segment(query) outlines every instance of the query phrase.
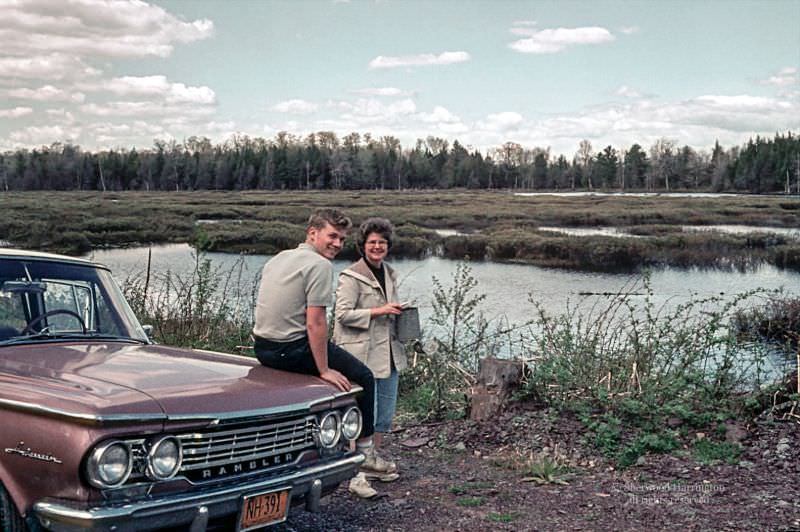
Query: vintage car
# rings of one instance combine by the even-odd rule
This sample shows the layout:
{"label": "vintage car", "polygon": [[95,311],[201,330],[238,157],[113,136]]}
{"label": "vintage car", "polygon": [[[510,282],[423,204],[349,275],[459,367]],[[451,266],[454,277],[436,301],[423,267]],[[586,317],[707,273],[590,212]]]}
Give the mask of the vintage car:
{"label": "vintage car", "polygon": [[0,530],[148,530],[160,528],[250,530],[285,520],[290,506],[302,502],[310,511],[318,510],[320,498],[356,473],[364,455],[349,450],[361,427],[361,414],[354,401],[359,388],[343,394],[318,378],[268,369],[250,357],[154,345],[135,317],[107,268],[89,261],[44,253],[0,249]]}

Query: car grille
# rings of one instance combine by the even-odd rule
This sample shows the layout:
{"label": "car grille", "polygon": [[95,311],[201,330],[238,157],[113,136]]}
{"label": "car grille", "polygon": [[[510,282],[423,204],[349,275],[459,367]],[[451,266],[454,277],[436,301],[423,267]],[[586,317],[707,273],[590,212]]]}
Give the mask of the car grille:
{"label": "car grille", "polygon": [[194,481],[213,480],[221,477],[258,471],[295,462],[300,455],[300,451],[314,446],[314,431],[316,424],[313,415],[289,420],[275,421],[256,420],[245,422],[228,423],[204,431],[178,434],[183,450],[183,462],[179,473]]}

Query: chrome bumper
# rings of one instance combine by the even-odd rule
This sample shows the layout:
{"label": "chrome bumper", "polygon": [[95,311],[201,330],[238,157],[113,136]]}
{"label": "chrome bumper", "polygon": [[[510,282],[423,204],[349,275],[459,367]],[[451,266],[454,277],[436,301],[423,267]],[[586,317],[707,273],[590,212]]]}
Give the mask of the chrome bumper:
{"label": "chrome bumper", "polygon": [[34,504],[33,511],[40,524],[47,530],[60,531],[92,530],[121,532],[128,531],[140,531],[166,527],[185,526],[194,532],[204,531],[209,520],[219,517],[238,514],[243,495],[283,487],[291,488],[292,500],[305,495],[306,508],[312,511],[318,510],[320,493],[334,488],[341,482],[354,476],[365,456],[357,453],[349,456],[273,477],[227,485],[221,488],[210,489],[195,493],[182,493],[107,506],[81,506],[60,500],[45,499]]}

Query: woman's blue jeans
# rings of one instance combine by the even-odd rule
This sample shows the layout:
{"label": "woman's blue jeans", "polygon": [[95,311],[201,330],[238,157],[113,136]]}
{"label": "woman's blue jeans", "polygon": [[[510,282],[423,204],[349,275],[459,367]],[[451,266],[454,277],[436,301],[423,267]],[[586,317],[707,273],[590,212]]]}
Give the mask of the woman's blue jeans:
{"label": "woman's blue jeans", "polygon": [[392,364],[390,376],[385,378],[375,378],[376,388],[375,432],[386,433],[390,431],[393,419],[396,409],[398,391],[399,377],[398,373],[393,364]]}

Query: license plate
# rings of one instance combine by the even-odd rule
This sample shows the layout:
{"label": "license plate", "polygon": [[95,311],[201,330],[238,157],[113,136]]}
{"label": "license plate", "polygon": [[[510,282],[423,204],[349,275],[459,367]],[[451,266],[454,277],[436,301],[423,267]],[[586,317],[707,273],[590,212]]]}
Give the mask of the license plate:
{"label": "license plate", "polygon": [[289,496],[289,489],[281,490],[258,494],[245,496],[243,500],[239,523],[239,530],[242,532],[253,529],[284,521],[287,516]]}

